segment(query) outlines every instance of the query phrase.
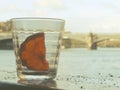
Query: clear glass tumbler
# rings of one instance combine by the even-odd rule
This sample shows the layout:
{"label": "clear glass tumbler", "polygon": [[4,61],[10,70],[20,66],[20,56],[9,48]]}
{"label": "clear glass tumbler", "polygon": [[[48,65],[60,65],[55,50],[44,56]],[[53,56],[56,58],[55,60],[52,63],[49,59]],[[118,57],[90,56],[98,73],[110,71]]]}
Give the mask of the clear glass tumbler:
{"label": "clear glass tumbler", "polygon": [[20,79],[27,80],[31,80],[35,79],[39,80],[49,79],[53,79],[56,77],[58,65],[60,51],[62,36],[63,31],[64,33],[64,29],[65,21],[61,19],[51,18],[14,18],[12,19],[11,20],[11,25],[13,40],[13,42],[16,60],[17,70],[17,75]]}

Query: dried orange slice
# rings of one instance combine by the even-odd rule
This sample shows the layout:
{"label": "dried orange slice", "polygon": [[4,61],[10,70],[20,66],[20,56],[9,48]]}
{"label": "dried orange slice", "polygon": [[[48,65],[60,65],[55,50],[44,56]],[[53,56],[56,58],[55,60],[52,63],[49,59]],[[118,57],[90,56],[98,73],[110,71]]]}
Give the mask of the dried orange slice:
{"label": "dried orange slice", "polygon": [[19,55],[22,62],[22,65],[27,67],[28,69],[40,71],[47,70],[49,69],[49,64],[47,60],[46,59],[46,53],[45,42],[45,38],[44,33],[38,33],[33,35],[32,35],[27,38],[26,39],[21,45],[19,51]]}

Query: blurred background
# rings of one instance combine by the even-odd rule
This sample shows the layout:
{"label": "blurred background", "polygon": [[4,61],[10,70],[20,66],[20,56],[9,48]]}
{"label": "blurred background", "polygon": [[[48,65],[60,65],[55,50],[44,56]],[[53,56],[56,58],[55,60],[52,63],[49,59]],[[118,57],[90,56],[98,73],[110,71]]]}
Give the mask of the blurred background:
{"label": "blurred background", "polygon": [[[63,35],[62,49],[61,52],[58,72],[57,81],[61,81],[61,83],[66,82],[71,83],[71,85],[69,84],[64,87],[68,88],[69,88],[70,85],[74,90],[78,90],[81,88],[88,90],[120,90],[120,64],[119,66],[120,60],[120,0],[1,0],[0,5],[0,78],[1,76],[0,81],[2,80],[11,81],[17,81],[16,73],[15,58],[13,49],[11,28],[10,21],[11,18],[25,17],[56,18],[64,19],[66,21],[65,24],[65,31]],[[62,88],[63,87],[65,85],[61,84]],[[77,87],[77,89],[74,88]],[[70,68],[73,67],[75,68]]]}
{"label": "blurred background", "polygon": [[[83,47],[87,48],[91,48],[91,49],[99,47],[120,47],[120,34],[119,36],[120,30],[120,24],[119,26],[120,20],[120,5],[119,7],[120,1],[118,0],[92,0],[73,0],[75,1],[63,0],[24,0],[18,1],[14,0],[8,1],[10,0],[3,0],[5,1],[1,1],[0,6],[0,49],[5,48],[6,45],[8,49],[12,48],[11,39],[10,20],[11,18],[24,17],[31,17],[58,18],[64,19],[66,21],[65,30],[64,34],[62,47],[65,48],[83,48]],[[2,44],[5,43],[7,44]]]}
{"label": "blurred background", "polygon": [[10,0],[5,0],[0,2],[0,21],[6,21],[12,18],[23,17],[41,17],[58,18],[65,19],[66,21],[66,31],[74,32],[82,32],[86,33],[90,32],[99,33],[116,33],[120,32],[120,24],[119,26],[120,20],[120,1],[118,0],[97,0],[76,0],[72,1],[66,0],[28,0],[23,1],[25,0],[18,1],[14,0],[8,1]]}

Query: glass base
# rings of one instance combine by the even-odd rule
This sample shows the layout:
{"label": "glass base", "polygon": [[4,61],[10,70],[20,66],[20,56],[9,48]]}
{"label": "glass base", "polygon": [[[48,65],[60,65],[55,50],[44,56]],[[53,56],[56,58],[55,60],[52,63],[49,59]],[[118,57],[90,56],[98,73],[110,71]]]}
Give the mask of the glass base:
{"label": "glass base", "polygon": [[55,78],[56,77],[56,73],[55,72],[51,72],[46,71],[42,72],[21,72],[23,73],[19,72],[18,71],[18,75],[19,79],[24,80],[51,80]]}
{"label": "glass base", "polygon": [[[57,86],[57,85],[55,80],[18,80],[18,83],[29,86],[36,87],[34,88],[39,87],[37,88],[41,87],[39,88],[43,87],[56,88]],[[44,89],[47,90],[49,89]],[[54,90],[56,90],[55,88]],[[50,90],[51,90],[51,89],[50,88]]]}

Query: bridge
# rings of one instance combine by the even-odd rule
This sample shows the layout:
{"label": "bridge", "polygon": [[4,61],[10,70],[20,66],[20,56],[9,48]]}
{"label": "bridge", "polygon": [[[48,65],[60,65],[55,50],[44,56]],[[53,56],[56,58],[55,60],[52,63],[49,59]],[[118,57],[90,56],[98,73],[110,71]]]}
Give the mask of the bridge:
{"label": "bridge", "polygon": [[10,33],[0,33],[0,40],[11,39],[12,39],[12,34]]}
{"label": "bridge", "polygon": [[111,41],[120,40],[120,39],[115,39],[108,37],[103,37],[102,39],[98,39],[97,35],[94,35],[94,34],[90,32],[87,37],[87,38],[86,42],[87,40],[88,49],[92,50],[97,49],[97,45],[99,42],[108,41],[108,40]]}
{"label": "bridge", "polygon": [[120,37],[118,34],[117,36],[113,34],[97,34],[89,33],[87,34],[81,34],[83,35],[79,34],[77,35],[80,35],[76,37],[74,34],[74,36],[70,35],[72,36],[68,35],[64,35],[62,44],[62,48],[88,48],[89,50],[93,50],[97,49],[98,45],[100,47],[120,47]]}
{"label": "bridge", "polygon": [[6,35],[5,33],[0,33],[0,49],[13,49],[12,36],[10,33]]}
{"label": "bridge", "polygon": [[[87,37],[86,39],[86,35],[85,33],[84,37],[81,38],[81,34],[80,37],[76,38],[74,38],[68,35],[64,35],[62,44],[62,48],[77,48],[75,47],[79,48],[84,47],[84,48],[86,47],[91,50],[97,49],[98,46],[107,47],[111,47],[112,44],[115,44],[112,46],[116,46],[115,45],[120,47],[120,42],[116,44],[113,42],[117,42],[120,41],[120,37],[119,35],[116,37],[111,37],[109,34],[108,36],[106,35],[102,36],[98,34],[99,35],[96,35],[90,32],[87,36]],[[12,36],[11,34],[7,34],[7,35],[3,33],[1,34],[0,32],[0,50],[2,46],[3,47],[6,47],[4,46],[8,47],[12,47]],[[104,43],[99,43],[102,42]]]}

